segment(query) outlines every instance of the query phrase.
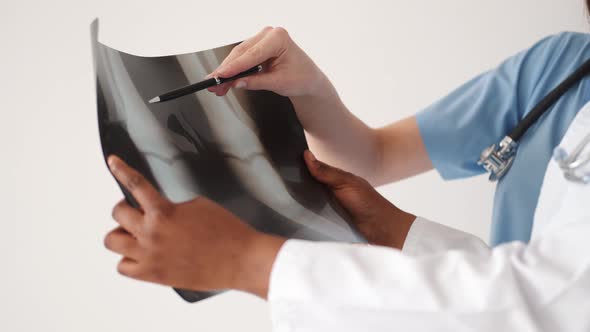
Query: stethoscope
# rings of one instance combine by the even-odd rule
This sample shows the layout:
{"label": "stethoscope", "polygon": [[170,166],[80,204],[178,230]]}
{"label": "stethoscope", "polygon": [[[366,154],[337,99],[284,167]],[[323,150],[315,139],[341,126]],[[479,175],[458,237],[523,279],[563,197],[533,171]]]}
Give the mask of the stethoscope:
{"label": "stethoscope", "polygon": [[[539,102],[517,125],[514,129],[497,144],[493,144],[482,151],[478,164],[482,166],[486,171],[490,172],[489,181],[497,181],[505,175],[514,162],[518,146],[518,142],[531,126],[561,97],[574,85],[582,80],[586,75],[590,74],[590,60],[589,59]],[[556,148],[554,152],[554,158],[564,173],[565,178],[571,181],[587,184],[590,183],[590,172],[579,174],[582,167],[590,162],[590,153],[583,157],[582,156],[585,149],[590,143],[590,133],[582,141],[570,154],[561,148]]]}
{"label": "stethoscope", "polygon": [[576,147],[570,155],[562,147],[557,147],[554,151],[553,157],[563,172],[566,179],[585,184],[590,184],[590,172],[578,172],[581,168],[590,162],[590,153],[588,153],[582,158],[582,154],[587,146],[590,144],[590,132]]}

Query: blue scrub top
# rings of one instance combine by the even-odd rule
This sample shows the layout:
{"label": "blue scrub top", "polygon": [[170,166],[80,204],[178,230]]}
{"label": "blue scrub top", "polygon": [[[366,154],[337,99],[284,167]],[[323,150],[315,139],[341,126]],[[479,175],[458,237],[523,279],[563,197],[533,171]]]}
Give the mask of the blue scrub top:
{"label": "blue scrub top", "polygon": [[[440,175],[445,179],[457,179],[483,174],[484,170],[477,162],[483,149],[499,141],[510,132],[525,115],[546,95],[586,60],[590,58],[590,34],[567,32],[545,38],[528,49],[506,60],[496,68],[473,79],[416,115],[417,122],[429,156]],[[576,114],[590,99],[590,78],[586,78],[570,90],[546,113],[536,122],[522,138],[514,163],[506,175],[498,182],[495,193],[490,244],[494,245],[515,240],[527,242],[530,238],[534,214],[545,172],[553,150],[557,146]]]}

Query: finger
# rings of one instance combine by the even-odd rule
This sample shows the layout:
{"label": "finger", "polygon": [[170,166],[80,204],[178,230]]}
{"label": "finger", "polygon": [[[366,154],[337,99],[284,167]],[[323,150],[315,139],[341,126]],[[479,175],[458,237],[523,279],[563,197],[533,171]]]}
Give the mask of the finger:
{"label": "finger", "polygon": [[229,90],[233,87],[233,82],[229,82],[229,83],[222,84],[220,87],[218,95],[221,96],[222,96],[226,95]]}
{"label": "finger", "polygon": [[117,266],[117,271],[122,275],[132,278],[138,279],[138,278],[140,274],[140,267],[139,263],[135,260],[131,258],[127,257],[123,257],[120,261]]}
{"label": "finger", "polygon": [[213,92],[215,92],[217,96],[222,96],[226,95],[229,90],[233,87],[234,87],[236,81],[232,81],[234,82],[230,82],[219,85],[215,91]]}
{"label": "finger", "polygon": [[133,196],[144,210],[156,210],[161,208],[168,203],[149,182],[138,172],[130,167],[122,160],[116,156],[112,155],[108,159],[108,163],[111,171],[117,179]]}
{"label": "finger", "polygon": [[119,227],[106,234],[104,241],[104,246],[109,250],[118,254],[135,259],[136,260],[139,258],[140,248],[136,238],[135,238],[123,228]]}
{"label": "finger", "polygon": [[266,27],[252,37],[246,40],[234,47],[230,53],[222,62],[218,68],[222,67],[226,64],[231,62],[243,54],[249,49],[260,41],[268,33],[274,29],[271,27]]}
{"label": "finger", "polygon": [[[220,91],[220,88],[227,84],[226,82],[225,84],[217,85],[215,85],[206,89],[209,91],[215,93],[219,96],[218,91]],[[211,77],[218,76],[214,73],[211,73],[207,75],[206,74],[205,79],[213,78]]]}
{"label": "finger", "polygon": [[277,28],[266,34],[259,42],[252,46],[245,52],[232,61],[217,69],[217,74],[221,77],[230,77],[264,62],[269,59],[277,57],[284,51],[285,40],[288,35],[284,29]]}
{"label": "finger", "polygon": [[220,85],[216,85],[212,87],[208,88],[209,91],[214,93],[218,96],[222,96],[225,95],[230,88],[232,84],[232,82],[226,82],[228,83],[223,83]]}
{"label": "finger", "polygon": [[217,90],[215,91],[217,96],[223,96],[229,91],[230,85],[229,83],[225,83],[217,87]]}
{"label": "finger", "polygon": [[137,235],[142,223],[142,219],[143,215],[139,210],[132,207],[123,199],[117,203],[113,209],[112,214],[113,219],[118,223],[128,232],[134,235]]}
{"label": "finger", "polygon": [[217,96],[222,96],[226,95],[228,91],[232,88],[244,89],[253,90],[274,90],[281,89],[279,84],[280,80],[277,80],[277,74],[272,72],[268,73],[261,72],[254,75],[250,76],[239,79],[231,82],[225,83],[217,87],[213,92],[215,92]]}
{"label": "finger", "polygon": [[272,72],[267,73],[261,73],[248,77],[242,78],[234,82],[234,87],[239,88],[251,90],[279,90],[283,88],[279,84],[280,80],[278,80],[277,74]]}
{"label": "finger", "polygon": [[312,152],[307,149],[304,153],[304,159],[309,171],[315,179],[333,189],[337,189],[353,183],[355,180],[355,176],[350,173],[344,171],[326,164],[316,159]]}
{"label": "finger", "polygon": [[[218,68],[211,73],[205,78],[209,78],[215,76],[219,76],[218,72],[217,74],[218,69],[233,61],[235,59],[240,56],[257,43],[270,31],[272,30],[272,27],[266,27],[263,29],[254,36],[242,42],[233,48],[218,67]],[[215,86],[207,89],[208,91],[216,93],[219,96],[225,95],[229,89],[233,85],[227,83],[220,86]]]}

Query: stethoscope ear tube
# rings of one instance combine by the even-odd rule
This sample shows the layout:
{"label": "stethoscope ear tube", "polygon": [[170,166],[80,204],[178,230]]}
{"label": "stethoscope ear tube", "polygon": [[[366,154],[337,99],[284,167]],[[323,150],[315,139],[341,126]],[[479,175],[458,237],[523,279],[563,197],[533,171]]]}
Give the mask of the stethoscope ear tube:
{"label": "stethoscope ear tube", "polygon": [[518,142],[520,139],[535,122],[558,100],[571,88],[582,80],[586,76],[590,73],[590,59],[585,62],[561,83],[542,99],[518,124],[509,135],[513,141]]}

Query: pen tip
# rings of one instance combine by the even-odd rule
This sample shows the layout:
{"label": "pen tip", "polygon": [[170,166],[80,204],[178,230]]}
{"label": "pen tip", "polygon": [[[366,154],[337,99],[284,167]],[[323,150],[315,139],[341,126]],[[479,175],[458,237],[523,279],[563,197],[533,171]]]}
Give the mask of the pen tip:
{"label": "pen tip", "polygon": [[155,97],[150,100],[149,101],[150,104],[156,103],[160,102],[160,97],[158,96],[156,97]]}

